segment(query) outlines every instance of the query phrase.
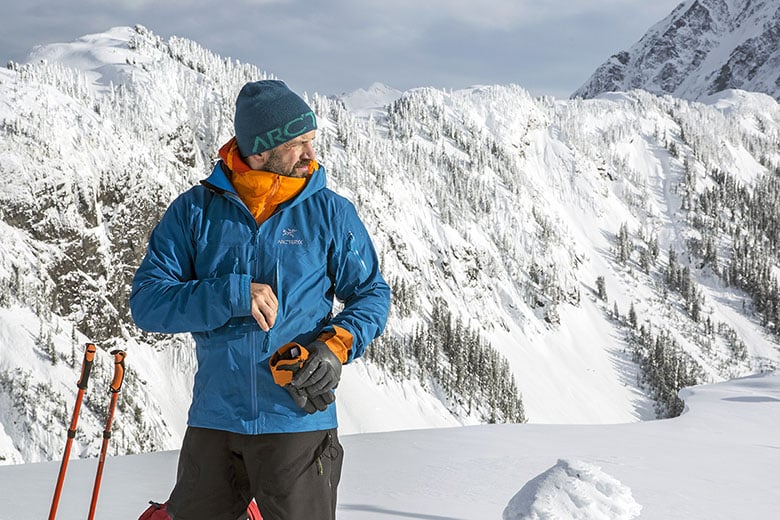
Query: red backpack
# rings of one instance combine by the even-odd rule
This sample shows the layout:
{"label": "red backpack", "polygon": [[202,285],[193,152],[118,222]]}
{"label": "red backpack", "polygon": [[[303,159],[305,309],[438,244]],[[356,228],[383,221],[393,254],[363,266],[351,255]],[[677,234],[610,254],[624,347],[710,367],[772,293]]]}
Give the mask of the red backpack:
{"label": "red backpack", "polygon": [[[150,500],[150,505],[142,514],[139,518],[139,520],[170,520],[170,517],[167,512],[167,503],[157,503]],[[262,520],[262,516],[255,501],[253,499],[248,506],[247,513],[248,520]]]}
{"label": "red backpack", "polygon": [[139,518],[139,520],[170,520],[170,517],[167,512],[167,503],[162,504],[150,501],[150,506],[143,512]]}

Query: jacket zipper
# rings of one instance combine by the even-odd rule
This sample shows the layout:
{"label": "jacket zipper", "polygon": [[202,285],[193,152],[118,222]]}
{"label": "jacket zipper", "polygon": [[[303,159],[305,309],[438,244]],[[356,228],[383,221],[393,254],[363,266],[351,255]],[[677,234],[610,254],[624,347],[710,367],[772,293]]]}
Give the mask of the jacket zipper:
{"label": "jacket zipper", "polygon": [[[252,410],[252,416],[256,418],[259,416],[258,377],[258,358],[257,347],[251,348],[250,363],[250,386]],[[236,204],[241,207],[250,220],[254,225],[252,233],[252,244],[256,251],[260,233],[259,226],[246,205],[236,193],[225,192],[225,196],[232,200]],[[252,278],[256,279],[255,272],[256,259],[253,265],[246,266],[252,273]],[[255,420],[254,430],[256,434],[261,433],[261,428],[259,422]],[[269,342],[270,331],[265,336],[264,342],[266,346],[262,347],[265,351]],[[257,346],[258,338],[258,331],[251,334],[254,339],[253,344]]]}
{"label": "jacket zipper", "polygon": [[278,306],[277,309],[277,320],[284,307],[283,295],[281,289],[281,272],[280,263],[278,257],[275,260],[275,286],[274,288],[277,299]]}
{"label": "jacket zipper", "polygon": [[348,254],[353,254],[358,261],[363,272],[367,272],[367,267],[362,257],[358,251],[354,243],[355,242],[355,238],[352,232],[350,230],[347,237],[347,244]]}
{"label": "jacket zipper", "polygon": [[[264,353],[268,350],[270,343],[270,330],[264,334],[263,343],[252,348],[252,364],[251,368],[252,386],[252,395],[253,417],[259,417],[259,401],[258,392],[259,390],[257,382],[258,376],[258,356],[257,347]],[[253,247],[256,252],[258,249],[258,243],[260,239],[259,224],[253,232]],[[251,266],[254,279],[256,276],[256,269],[257,261],[255,257],[255,265]],[[255,426],[255,434],[261,433],[261,428],[259,422]],[[253,333],[256,339],[259,332]]]}
{"label": "jacket zipper", "polygon": [[[252,409],[254,418],[259,416],[258,377],[258,356],[257,349],[253,347],[251,357],[251,365],[250,369],[251,383],[250,388],[252,396]],[[254,218],[246,205],[236,193],[225,192],[225,196],[227,196],[242,208],[249,218],[254,223],[253,238],[253,246],[256,251],[259,247],[260,233],[260,226]],[[275,270],[274,291],[277,297],[278,309],[277,320],[283,308],[283,303],[281,291],[281,267],[278,257],[275,261]],[[261,348],[263,354],[270,352],[272,343],[271,339],[271,330],[265,333]],[[260,424],[256,423],[254,430],[258,434],[262,433]],[[269,215],[264,222],[265,222],[275,215]],[[350,232],[350,243],[353,238]],[[254,271],[255,266],[249,267]],[[254,336],[257,337],[257,331]]]}
{"label": "jacket zipper", "polygon": [[[250,386],[253,417],[259,417],[258,376],[258,361],[259,363],[257,348],[252,348],[251,358],[250,377],[251,381]],[[222,193],[243,209],[245,213],[254,225],[253,234],[253,246],[256,251],[259,247],[260,233],[260,226],[255,219],[246,205],[236,193],[226,192]],[[282,308],[281,294],[279,288],[281,287],[280,276],[280,265],[278,259],[276,259],[275,270],[274,290],[278,300],[278,308],[280,312]],[[264,338],[260,347],[263,354],[268,353],[271,348],[271,329],[264,334]],[[260,434],[262,428],[257,420],[254,429],[256,434]],[[255,266],[249,266],[253,273],[253,278],[255,278],[254,273]],[[267,220],[274,216],[270,214],[265,220]],[[257,331],[252,335],[257,338]],[[257,339],[253,343],[257,344]]]}

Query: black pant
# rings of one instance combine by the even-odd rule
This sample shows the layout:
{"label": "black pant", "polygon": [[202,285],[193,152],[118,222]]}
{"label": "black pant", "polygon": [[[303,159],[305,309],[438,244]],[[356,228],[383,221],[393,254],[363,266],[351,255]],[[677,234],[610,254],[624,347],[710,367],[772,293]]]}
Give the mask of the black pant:
{"label": "black pant", "polygon": [[169,500],[168,510],[173,520],[235,520],[242,517],[253,496],[256,500],[264,520],[335,520],[337,489],[340,478],[343,456],[343,450],[338,440],[336,430],[260,435],[242,435],[223,431],[189,427],[186,432],[179,459],[177,481]]}

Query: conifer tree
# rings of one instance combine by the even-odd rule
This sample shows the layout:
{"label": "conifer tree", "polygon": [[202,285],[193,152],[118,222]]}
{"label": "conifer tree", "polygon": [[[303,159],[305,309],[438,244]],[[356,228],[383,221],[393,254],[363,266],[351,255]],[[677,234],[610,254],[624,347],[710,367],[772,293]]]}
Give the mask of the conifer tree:
{"label": "conifer tree", "polygon": [[596,280],[597,291],[599,299],[600,299],[606,303],[608,302],[608,299],[606,289],[604,276],[598,276]]}

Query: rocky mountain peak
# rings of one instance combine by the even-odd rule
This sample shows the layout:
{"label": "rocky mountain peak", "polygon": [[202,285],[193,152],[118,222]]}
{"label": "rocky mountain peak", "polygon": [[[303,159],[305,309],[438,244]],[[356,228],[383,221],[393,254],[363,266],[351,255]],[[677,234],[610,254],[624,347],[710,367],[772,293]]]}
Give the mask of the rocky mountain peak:
{"label": "rocky mountain peak", "polygon": [[615,54],[599,67],[583,86],[573,93],[572,97],[591,98],[608,91],[624,91],[640,88],[659,95],[667,94],[689,100],[697,100],[727,89],[738,89],[765,93],[780,100],[780,4],[771,0],[685,0],[664,19],[655,25],[630,49]]}

